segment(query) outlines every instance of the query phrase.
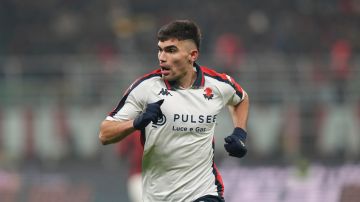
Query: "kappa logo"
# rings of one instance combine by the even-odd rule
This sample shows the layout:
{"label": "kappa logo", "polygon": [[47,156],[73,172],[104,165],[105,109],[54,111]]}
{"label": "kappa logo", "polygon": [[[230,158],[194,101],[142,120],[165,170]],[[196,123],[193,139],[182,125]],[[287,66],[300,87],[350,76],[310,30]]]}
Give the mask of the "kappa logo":
{"label": "kappa logo", "polygon": [[169,89],[163,88],[162,88],[158,94],[159,95],[169,96],[168,95],[172,96],[172,94],[167,90]]}
{"label": "kappa logo", "polygon": [[214,95],[212,89],[208,87],[204,90],[205,94],[203,94],[205,99],[209,99],[208,100],[212,99]]}

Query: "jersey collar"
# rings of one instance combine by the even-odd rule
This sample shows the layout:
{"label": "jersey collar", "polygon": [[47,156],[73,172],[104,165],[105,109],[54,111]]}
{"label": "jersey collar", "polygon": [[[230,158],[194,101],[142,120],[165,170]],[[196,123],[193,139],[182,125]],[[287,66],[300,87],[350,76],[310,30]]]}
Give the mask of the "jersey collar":
{"label": "jersey collar", "polygon": [[[202,71],[200,66],[196,63],[194,63],[194,67],[196,70],[196,78],[193,85],[192,85],[191,89],[198,89],[203,87],[205,82],[204,75],[203,71]],[[168,90],[174,90],[179,89],[179,88],[174,81],[172,81],[164,80],[166,86]]]}

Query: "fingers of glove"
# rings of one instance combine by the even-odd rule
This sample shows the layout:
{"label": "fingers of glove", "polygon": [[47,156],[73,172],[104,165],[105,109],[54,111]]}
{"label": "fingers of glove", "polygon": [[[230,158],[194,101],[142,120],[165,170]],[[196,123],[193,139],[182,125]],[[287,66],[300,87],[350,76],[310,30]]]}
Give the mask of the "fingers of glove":
{"label": "fingers of glove", "polygon": [[230,136],[228,136],[225,138],[224,139],[226,143],[232,143],[233,142],[233,138]]}
{"label": "fingers of glove", "polygon": [[225,144],[224,146],[227,152],[228,150],[229,153],[233,153],[241,149],[241,148],[238,147],[238,145],[230,144]]}
{"label": "fingers of glove", "polygon": [[152,121],[148,119],[147,119],[143,121],[143,127],[145,127]]}
{"label": "fingers of glove", "polygon": [[157,121],[161,116],[162,118],[162,114],[161,111],[148,111],[145,113],[148,118],[149,119],[153,122]]}
{"label": "fingers of glove", "polygon": [[[225,149],[230,152],[231,151],[238,151],[246,149],[246,147],[244,143],[243,143],[239,140],[230,139],[232,140],[230,142],[226,142],[226,144],[224,144]],[[226,137],[225,139],[227,139]]]}
{"label": "fingers of glove", "polygon": [[151,106],[153,107],[149,107],[146,109],[146,113],[150,113],[155,114],[160,117],[163,115],[162,111],[160,107],[161,106]]}
{"label": "fingers of glove", "polygon": [[152,122],[157,123],[157,120],[161,118],[163,115],[162,111],[159,109],[159,111],[152,112],[148,112],[147,114],[150,118]]}
{"label": "fingers of glove", "polygon": [[162,110],[159,108],[158,114],[157,114],[160,119],[163,115]]}
{"label": "fingers of glove", "polygon": [[233,135],[231,135],[225,138],[225,142],[230,143],[232,143],[240,146],[241,147],[245,147],[245,145],[243,141],[242,141],[237,137]]}
{"label": "fingers of glove", "polygon": [[163,116],[163,114],[160,107],[161,105],[164,101],[163,99],[158,101],[157,102],[148,104],[147,108],[146,109],[146,113],[156,114],[159,118]]}
{"label": "fingers of glove", "polygon": [[245,156],[247,153],[247,149],[244,149],[242,150],[236,154],[236,157],[240,158]]}
{"label": "fingers of glove", "polygon": [[163,104],[164,100],[165,99],[162,99],[156,102],[152,103],[150,103],[148,104],[148,108],[161,108],[159,107]]}
{"label": "fingers of glove", "polygon": [[149,104],[146,109],[146,112],[149,113],[158,113],[160,110],[160,106],[155,104]]}
{"label": "fingers of glove", "polygon": [[153,123],[157,124],[158,122],[159,117],[158,116],[154,116],[151,120]]}
{"label": "fingers of glove", "polygon": [[148,112],[147,117],[148,120],[154,122],[152,123],[156,123],[159,117],[157,113],[149,113]]}
{"label": "fingers of glove", "polygon": [[232,149],[231,145],[229,144],[224,144],[225,150],[230,153],[231,153]]}
{"label": "fingers of glove", "polygon": [[229,152],[229,156],[237,157],[240,158],[246,155],[247,151],[247,149],[242,149],[236,152]]}
{"label": "fingers of glove", "polygon": [[163,104],[164,100],[165,99],[160,99],[162,100],[159,100],[153,104],[156,104],[160,106]]}

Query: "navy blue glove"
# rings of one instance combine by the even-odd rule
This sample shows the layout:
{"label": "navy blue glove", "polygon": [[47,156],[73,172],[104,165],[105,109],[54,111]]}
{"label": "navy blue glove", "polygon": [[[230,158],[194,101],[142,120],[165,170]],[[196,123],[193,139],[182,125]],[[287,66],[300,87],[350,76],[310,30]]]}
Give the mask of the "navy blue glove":
{"label": "navy blue glove", "polygon": [[156,102],[148,104],[144,112],[143,112],[135,118],[133,122],[133,126],[134,128],[139,130],[143,129],[152,121],[153,123],[157,123],[158,119],[162,117],[162,115],[163,115],[161,110],[160,107],[164,101],[164,99],[163,99]]}
{"label": "navy blue glove", "polygon": [[247,137],[247,132],[241,128],[237,127],[236,127],[231,135],[226,137],[224,147],[231,157],[232,156],[240,158],[246,155],[247,151],[247,149],[245,145],[246,135]]}

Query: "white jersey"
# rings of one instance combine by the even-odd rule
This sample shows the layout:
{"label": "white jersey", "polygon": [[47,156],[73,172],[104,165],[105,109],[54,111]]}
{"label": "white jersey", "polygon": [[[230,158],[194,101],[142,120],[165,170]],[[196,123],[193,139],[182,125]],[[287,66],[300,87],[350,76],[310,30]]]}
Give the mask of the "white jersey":
{"label": "white jersey", "polygon": [[192,87],[188,89],[180,89],[170,82],[162,79],[159,69],[135,81],[126,92],[116,109],[108,115],[107,120],[124,121],[133,119],[145,109],[148,103],[152,103],[164,98],[161,108],[164,116],[155,124],[151,122],[142,133],[144,148],[142,167],[144,201],[192,201],[202,196],[211,195],[223,197],[224,186],[220,175],[214,163],[214,131],[218,114],[225,105],[235,105],[242,101],[245,93],[239,85],[228,75],[218,73],[205,67],[201,67],[196,64],[197,78]]}

